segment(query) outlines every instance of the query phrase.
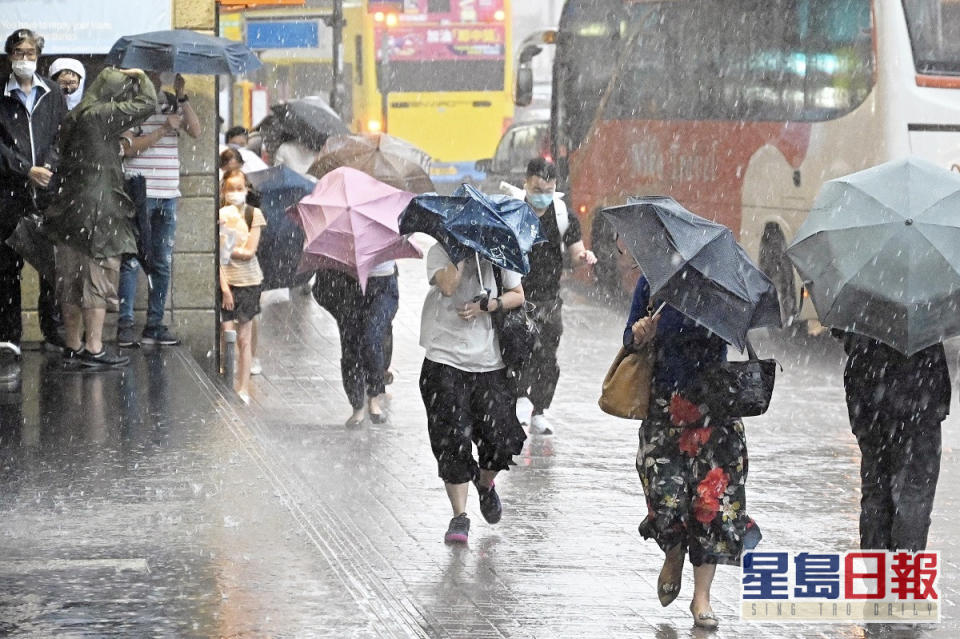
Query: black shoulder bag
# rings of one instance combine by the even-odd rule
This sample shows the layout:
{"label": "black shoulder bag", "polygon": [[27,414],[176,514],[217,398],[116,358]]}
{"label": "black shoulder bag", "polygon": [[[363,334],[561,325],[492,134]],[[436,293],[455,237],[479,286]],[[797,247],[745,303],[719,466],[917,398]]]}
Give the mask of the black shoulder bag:
{"label": "black shoulder bag", "polygon": [[778,363],[773,359],[760,360],[748,339],[746,343],[748,359],[743,361],[727,361],[708,366],[700,374],[700,379],[695,383],[692,395],[701,403],[706,405],[711,415],[721,418],[756,416],[765,413],[770,402],[775,382],[775,376]]}
{"label": "black shoulder bag", "polygon": [[[493,326],[497,333],[502,359],[507,368],[516,371],[521,370],[531,356],[539,334],[539,328],[531,317],[533,305],[526,301],[519,307],[505,311],[498,309],[492,316]],[[493,267],[499,296],[504,293],[501,270],[497,267]]]}

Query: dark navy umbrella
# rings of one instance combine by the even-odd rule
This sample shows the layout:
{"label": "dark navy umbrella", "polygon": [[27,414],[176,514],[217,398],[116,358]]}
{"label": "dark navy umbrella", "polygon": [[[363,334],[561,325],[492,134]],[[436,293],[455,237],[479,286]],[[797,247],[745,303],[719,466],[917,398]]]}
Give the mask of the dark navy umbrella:
{"label": "dark navy umbrella", "polygon": [[225,74],[238,75],[259,68],[262,63],[251,50],[241,43],[184,29],[175,29],[120,37],[114,44],[107,56],[106,62],[120,67],[190,74],[218,75]]}
{"label": "dark navy umbrella", "polygon": [[742,351],[748,329],[764,326],[781,327],[780,309],[776,289],[772,283],[749,258],[727,227],[695,215],[669,197],[630,198],[627,205],[604,209],[603,214],[615,227],[621,240],[638,263],[651,286],[651,295],[666,302]]}
{"label": "dark navy umbrella", "polygon": [[315,183],[284,165],[279,165],[265,170],[249,173],[247,176],[260,198],[260,206],[268,225],[263,229],[257,253],[264,279],[261,287],[265,290],[292,287],[309,280],[311,273],[297,275],[297,268],[303,251],[304,234],[299,225],[286,214],[285,210],[313,191]]}
{"label": "dark navy umbrella", "polygon": [[461,185],[452,196],[422,195],[413,199],[400,216],[400,233],[424,232],[437,239],[454,263],[473,257],[475,252],[492,263],[505,269],[525,274],[530,270],[528,254],[534,244],[546,240],[541,234],[539,220],[531,207],[524,201],[504,195],[487,195],[468,185]]}

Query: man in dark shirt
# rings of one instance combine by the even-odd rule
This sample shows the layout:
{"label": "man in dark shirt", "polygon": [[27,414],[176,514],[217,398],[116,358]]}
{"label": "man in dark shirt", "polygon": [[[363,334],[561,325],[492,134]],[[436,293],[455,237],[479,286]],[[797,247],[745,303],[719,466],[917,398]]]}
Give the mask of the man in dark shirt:
{"label": "man in dark shirt", "polygon": [[560,296],[560,278],[563,266],[563,247],[569,251],[573,266],[596,264],[596,256],[583,245],[579,221],[576,215],[569,215],[565,205],[556,192],[556,166],[542,158],[536,158],[528,162],[525,185],[526,200],[540,219],[541,233],[547,241],[534,245],[529,257],[531,271],[521,280],[525,296],[535,307],[533,318],[540,330],[538,339],[521,379],[521,384],[533,406],[529,432],[536,434],[552,434],[552,429],[544,414],[551,404],[559,376],[557,352],[562,332],[562,300]]}

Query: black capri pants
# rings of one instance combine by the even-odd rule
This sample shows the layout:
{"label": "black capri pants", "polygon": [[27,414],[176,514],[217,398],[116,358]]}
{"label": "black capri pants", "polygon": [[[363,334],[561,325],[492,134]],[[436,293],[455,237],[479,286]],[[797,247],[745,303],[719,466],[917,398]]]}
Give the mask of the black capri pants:
{"label": "black capri pants", "polygon": [[[516,416],[516,400],[509,387],[505,369],[488,372],[474,373],[425,359],[421,370],[420,389],[428,418],[428,430],[432,451],[438,463],[438,475],[447,483],[460,484],[476,479],[480,469],[495,471],[507,470],[513,462],[513,456],[521,452],[526,435]],[[479,462],[474,459],[472,445],[477,443]]]}

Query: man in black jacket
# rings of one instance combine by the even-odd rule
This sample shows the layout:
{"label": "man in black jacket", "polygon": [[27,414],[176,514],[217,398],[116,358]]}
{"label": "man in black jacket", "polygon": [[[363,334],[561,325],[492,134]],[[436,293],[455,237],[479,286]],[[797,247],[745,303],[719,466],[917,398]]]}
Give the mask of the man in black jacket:
{"label": "man in black jacket", "polygon": [[[45,204],[57,162],[56,142],[60,124],[67,111],[62,93],[56,83],[36,74],[36,62],[42,51],[43,38],[28,29],[19,29],[6,38],[5,51],[12,73],[0,75],[0,228],[0,341],[19,345],[22,337],[20,281],[23,259],[5,243],[23,216],[30,214],[38,214]],[[47,344],[60,348],[64,345],[58,333],[58,315],[53,283],[41,278],[38,308],[40,327]]]}

